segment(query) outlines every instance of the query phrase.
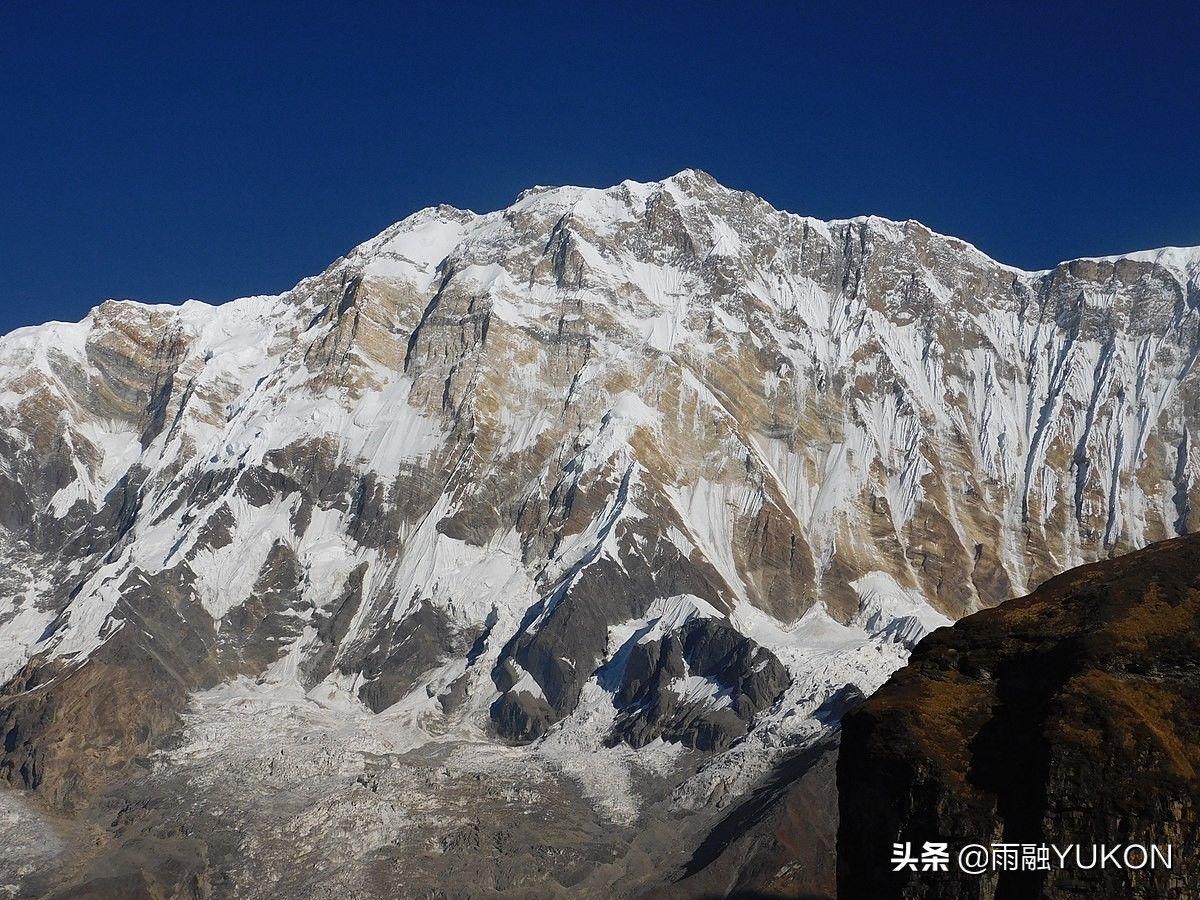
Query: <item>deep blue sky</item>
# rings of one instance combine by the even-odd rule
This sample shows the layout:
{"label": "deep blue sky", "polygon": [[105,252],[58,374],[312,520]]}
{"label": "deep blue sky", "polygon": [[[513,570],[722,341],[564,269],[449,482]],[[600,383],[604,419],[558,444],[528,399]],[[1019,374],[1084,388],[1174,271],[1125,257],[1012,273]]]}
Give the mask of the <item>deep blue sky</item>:
{"label": "deep blue sky", "polygon": [[52,318],[77,319],[104,297],[217,300],[282,290],[416,208],[442,201],[482,211],[506,205],[523,188],[536,183],[612,184],[626,178],[654,180],[691,165],[786,209],[827,218],[869,213],[918,220],[973,242],[1003,262],[1034,268],[1066,258],[1158,246],[1200,244],[1200,16],[1196,4],[1068,3],[511,3],[5,3],[0,11],[0,330]]}

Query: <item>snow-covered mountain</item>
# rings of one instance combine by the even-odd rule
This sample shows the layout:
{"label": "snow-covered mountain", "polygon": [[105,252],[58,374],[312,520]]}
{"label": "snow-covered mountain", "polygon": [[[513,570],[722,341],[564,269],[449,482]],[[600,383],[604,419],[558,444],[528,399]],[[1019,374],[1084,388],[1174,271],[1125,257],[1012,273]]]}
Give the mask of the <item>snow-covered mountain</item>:
{"label": "snow-covered mountain", "polygon": [[[0,339],[0,734],[6,734],[0,773],[66,807],[100,789],[179,729],[180,713],[211,698],[279,697],[355,721],[368,717],[407,747],[451,741],[532,745],[522,752],[662,762],[690,748],[713,756],[675,794],[683,805],[745,790],[774,754],[812,739],[833,719],[847,686],[873,691],[927,630],[1030,589],[1059,570],[1196,528],[1200,507],[1197,354],[1200,350],[1200,247],[1073,261],[1044,272],[1021,272],[919,224],[869,217],[828,223],[792,214],[690,169],[659,183],[530,189],[506,209],[482,215],[443,206],[416,212],[285,294],[207,306],[105,302],[80,323],[25,328]],[[561,763],[604,796],[608,768]]]}

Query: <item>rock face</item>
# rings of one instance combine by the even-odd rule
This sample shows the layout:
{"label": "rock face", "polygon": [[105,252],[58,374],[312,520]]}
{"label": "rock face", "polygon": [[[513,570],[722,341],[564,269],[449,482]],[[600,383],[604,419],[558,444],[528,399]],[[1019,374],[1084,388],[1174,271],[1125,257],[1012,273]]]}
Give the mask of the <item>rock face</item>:
{"label": "rock face", "polygon": [[[688,170],[659,183],[530,189],[506,209],[482,215],[442,206],[417,212],[282,295],[176,307],[107,301],[79,324],[53,323],[0,337],[0,777],[66,810],[145,768],[179,730],[190,705],[251,683],[266,702],[311,703],[379,717],[410,747],[451,740],[618,760],[705,759],[676,800],[686,807],[726,801],[829,726],[828,704],[850,685],[869,694],[927,630],[1016,594],[1065,568],[1196,528],[1200,487],[1195,360],[1200,350],[1200,250],[1163,250],[1021,273],[920,225],[871,217],[827,223],[783,212]],[[591,777],[565,755],[554,756],[569,772]]]}
{"label": "rock face", "polygon": [[789,675],[775,656],[720,619],[697,617],[658,639],[640,639],[618,663],[622,671],[613,701],[620,711],[611,740],[624,740],[638,748],[661,736],[704,751],[725,750],[734,738],[741,737],[756,714],[769,707],[788,685]]}
{"label": "rock face", "polygon": [[[1191,850],[1200,835],[1200,539],[1189,535],[1129,555],[1075,569],[1046,583],[1033,594],[972,616],[923,640],[904,669],[844,721],[838,771],[841,816],[838,840],[838,885],[841,898],[1197,897],[1200,865]],[[1082,865],[1090,864],[1093,844],[1173,847],[1173,868],[1076,865],[1039,872],[1001,871],[978,877],[954,872],[931,874],[889,871],[893,842],[910,842],[919,849],[926,840],[977,843],[1083,844]],[[1140,851],[1133,852],[1132,865],[1144,864]]]}

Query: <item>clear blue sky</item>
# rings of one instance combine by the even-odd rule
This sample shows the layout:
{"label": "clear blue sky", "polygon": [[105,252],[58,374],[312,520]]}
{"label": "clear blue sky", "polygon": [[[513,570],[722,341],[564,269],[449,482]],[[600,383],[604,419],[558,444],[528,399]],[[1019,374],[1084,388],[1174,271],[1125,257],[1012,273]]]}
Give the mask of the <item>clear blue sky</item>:
{"label": "clear blue sky", "polygon": [[1159,246],[1200,244],[1200,15],[1197,4],[1069,3],[560,3],[5,3],[0,10],[0,171],[0,330],[52,318],[76,319],[109,295],[167,302],[192,297],[213,301],[284,289],[416,208],[442,201],[484,212],[507,204],[522,188],[537,183],[611,184],[626,178],[654,180],[686,167],[704,168],[729,186],[753,190],[780,208],[827,218],[870,213],[910,219],[965,238],[1002,261],[1033,269],[1067,258]]}

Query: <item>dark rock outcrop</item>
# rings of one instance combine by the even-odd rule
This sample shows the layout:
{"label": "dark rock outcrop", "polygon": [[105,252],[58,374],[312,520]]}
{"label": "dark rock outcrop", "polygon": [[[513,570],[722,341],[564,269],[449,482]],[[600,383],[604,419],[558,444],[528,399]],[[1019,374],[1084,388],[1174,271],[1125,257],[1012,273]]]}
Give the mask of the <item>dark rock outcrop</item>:
{"label": "dark rock outcrop", "polygon": [[[1047,582],[1033,594],[967,618],[924,639],[908,664],[863,706],[845,718],[838,770],[840,806],[838,882],[842,898],[997,898],[1136,897],[1181,899],[1200,896],[1200,859],[1193,853],[1200,831],[1200,535],[1156,544],[1140,552],[1075,569]],[[956,871],[956,849],[967,843],[1083,845],[1081,867],[1071,855],[1064,868],[1054,859],[1048,871],[993,871],[977,877]],[[1172,867],[1087,866],[1097,844],[1172,847]],[[926,840],[951,843],[949,872],[891,871],[893,842],[911,842],[918,853]]]}
{"label": "dark rock outcrop", "polygon": [[[694,618],[659,640],[633,641],[623,662],[622,676],[613,701],[621,708],[610,739],[613,744],[624,741],[638,748],[659,737],[704,751],[721,751],[746,733],[755,715],[775,702],[791,682],[786,669],[771,652],[737,631],[724,620],[712,618]],[[708,680],[715,696],[696,702],[681,694],[676,685],[689,674]]]}

